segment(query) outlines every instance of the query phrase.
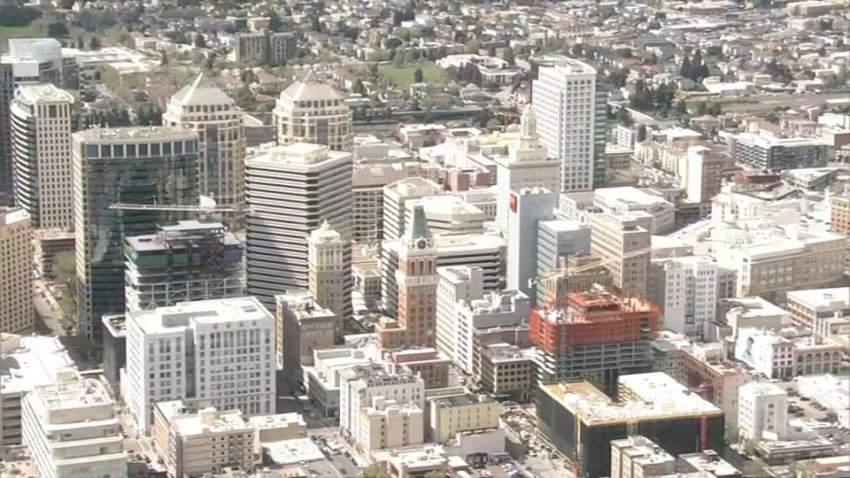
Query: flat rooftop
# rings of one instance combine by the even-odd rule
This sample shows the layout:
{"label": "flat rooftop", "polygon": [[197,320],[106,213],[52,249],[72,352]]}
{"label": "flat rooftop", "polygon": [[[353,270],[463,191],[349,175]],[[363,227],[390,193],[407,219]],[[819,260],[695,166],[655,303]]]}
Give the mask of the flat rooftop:
{"label": "flat rooftop", "polygon": [[[615,402],[601,391],[586,381],[568,382],[541,386],[541,390],[556,400],[573,413],[589,426],[600,426],[644,421],[723,416],[723,411],[690,391],[670,377],[662,373],[619,377],[623,387],[623,378],[634,377],[624,382],[641,396],[653,397],[653,401],[629,401],[621,403]],[[645,375],[664,375],[667,379],[643,377]]]}
{"label": "flat rooftop", "polygon": [[128,319],[135,321],[146,334],[176,332],[196,324],[227,324],[242,321],[265,320],[273,321],[273,317],[255,297],[232,298],[187,302],[172,306],[128,313]]}

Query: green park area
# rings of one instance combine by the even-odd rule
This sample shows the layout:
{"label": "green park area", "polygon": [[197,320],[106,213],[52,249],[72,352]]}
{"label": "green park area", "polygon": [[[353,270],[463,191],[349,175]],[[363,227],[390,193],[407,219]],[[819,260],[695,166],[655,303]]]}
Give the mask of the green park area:
{"label": "green park area", "polygon": [[411,84],[415,83],[415,73],[417,69],[421,69],[424,82],[429,83],[438,83],[443,80],[444,71],[432,63],[424,63],[398,66],[393,64],[388,63],[379,66],[379,71],[384,78],[402,88],[408,88]]}

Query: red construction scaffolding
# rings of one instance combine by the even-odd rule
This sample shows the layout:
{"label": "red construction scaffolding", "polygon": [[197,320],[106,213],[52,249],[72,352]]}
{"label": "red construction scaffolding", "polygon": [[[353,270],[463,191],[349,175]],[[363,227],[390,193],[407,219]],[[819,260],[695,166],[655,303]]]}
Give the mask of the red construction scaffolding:
{"label": "red construction scaffolding", "polygon": [[570,292],[565,307],[534,309],[530,314],[530,337],[534,344],[548,352],[557,355],[578,346],[651,340],[660,329],[660,309],[646,299],[634,297],[621,297],[609,291]]}

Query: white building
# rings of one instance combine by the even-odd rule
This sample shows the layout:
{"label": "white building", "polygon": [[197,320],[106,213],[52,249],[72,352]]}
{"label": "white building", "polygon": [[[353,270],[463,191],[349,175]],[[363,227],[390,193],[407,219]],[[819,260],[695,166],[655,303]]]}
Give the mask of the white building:
{"label": "white building", "polygon": [[[347,240],[351,230],[351,191],[352,154],[344,152],[332,151],[326,146],[317,144],[298,143],[273,148],[248,159],[246,166],[246,203],[248,207],[246,232],[247,286],[249,294],[257,297],[269,308],[274,306],[274,295],[297,289],[307,289],[309,285],[308,270],[308,235],[325,221],[339,234],[342,240]],[[350,252],[347,256],[350,265]]]}
{"label": "white building", "polygon": [[75,115],[73,94],[49,84],[20,85],[10,106],[10,121],[12,133],[12,162],[15,203],[30,214],[34,226],[41,228],[53,228],[71,231],[73,219],[72,208],[73,199],[72,188],[71,133]]}
{"label": "white building", "polygon": [[773,383],[761,382],[749,382],[739,388],[738,425],[739,441],[770,439],[775,440],[783,437],[786,433],[787,425],[787,394],[784,389]]}
{"label": "white building", "polygon": [[304,142],[324,145],[334,151],[350,152],[352,148],[351,112],[342,93],[325,83],[312,81],[308,78],[303,81],[294,83],[282,92],[273,113],[277,130],[277,141],[280,146]]}
{"label": "white building", "polygon": [[544,66],[539,69],[538,79],[534,80],[532,88],[532,102],[537,118],[537,130],[541,144],[548,152],[548,156],[559,160],[561,167],[560,191],[592,190],[594,183],[594,146],[596,122],[596,71],[587,64],[565,57],[556,57],[550,66]]}
{"label": "white building", "polygon": [[518,191],[524,188],[540,187],[556,192],[560,187],[560,163],[555,159],[549,159],[547,150],[538,144],[537,122],[533,107],[529,106],[524,110],[521,121],[522,127],[520,140],[510,147],[508,156],[497,156],[494,160],[497,165],[497,224],[504,237],[508,237],[508,219],[510,207],[510,191]]}
{"label": "white building", "polygon": [[149,433],[152,417],[152,404],[161,401],[175,400],[194,401],[200,408],[210,406],[220,409],[239,408],[246,416],[275,413],[276,394],[275,319],[255,297],[244,297],[218,300],[188,302],[175,306],[127,314],[127,365],[121,380],[123,398],[141,433]]}
{"label": "white building", "polygon": [[27,448],[40,478],[119,478],[127,476],[127,457],[123,449],[123,438],[120,432],[120,424],[115,412],[115,403],[110,397],[103,383],[94,379],[81,379],[71,373],[60,378],[57,384],[36,387],[24,400],[22,420],[23,428],[23,443]]}
{"label": "white building", "polygon": [[663,327],[693,339],[702,339],[705,335],[707,325],[715,320],[717,305],[717,266],[708,256],[687,256],[678,258],[651,260],[648,289],[650,298],[663,309]]}
{"label": "white building", "polygon": [[352,368],[341,371],[340,406],[340,428],[343,434],[352,438],[361,437],[360,422],[360,415],[366,407],[372,405],[372,400],[377,397],[382,397],[386,400],[393,400],[399,403],[406,404],[411,403],[417,406],[420,410],[424,410],[425,396],[425,384],[423,379],[418,375],[411,372],[407,367],[390,364],[371,364]]}
{"label": "white building", "polygon": [[360,434],[356,439],[357,448],[367,457],[371,457],[373,451],[424,444],[424,418],[423,409],[412,403],[400,403],[395,400],[389,400],[382,397],[373,397],[369,406],[363,408],[357,417]]}
{"label": "white building", "polygon": [[163,115],[163,124],[188,128],[199,135],[199,186],[201,195],[214,198],[218,207],[235,208],[238,212],[229,214],[235,218],[240,218],[244,202],[244,176],[246,141],[243,114],[236,110],[234,100],[201,73],[195,80],[172,96]]}
{"label": "white building", "polygon": [[479,355],[478,332],[484,330],[505,327],[514,327],[527,324],[530,310],[529,297],[520,291],[512,290],[505,290],[498,292],[489,292],[481,298],[468,301],[459,301],[456,306],[456,332],[453,338],[454,342],[452,349],[454,354],[449,356],[458,367],[468,375],[472,375]]}
{"label": "white building", "polygon": [[483,285],[483,271],[477,267],[459,266],[461,267],[441,267],[437,268],[438,282],[437,290],[436,341],[437,348],[449,358],[454,359],[456,350],[456,339],[458,331],[458,308],[463,304],[482,298],[484,294]]}
{"label": "white building", "polygon": [[393,240],[401,238],[404,234],[406,222],[408,218],[406,204],[409,201],[429,196],[441,195],[443,191],[440,185],[430,180],[418,177],[412,177],[389,184],[383,188],[383,240]]}

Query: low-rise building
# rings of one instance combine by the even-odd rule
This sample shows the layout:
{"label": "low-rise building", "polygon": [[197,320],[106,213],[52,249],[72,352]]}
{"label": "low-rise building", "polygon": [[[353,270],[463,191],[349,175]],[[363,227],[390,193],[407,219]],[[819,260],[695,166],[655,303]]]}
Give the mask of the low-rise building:
{"label": "low-rise building", "polygon": [[121,478],[127,476],[127,457],[124,451],[119,420],[115,412],[116,406],[103,383],[94,379],[81,379],[74,373],[63,373],[54,384],[35,387],[24,399],[22,419],[23,443],[27,448],[40,478],[69,478],[98,477]]}

